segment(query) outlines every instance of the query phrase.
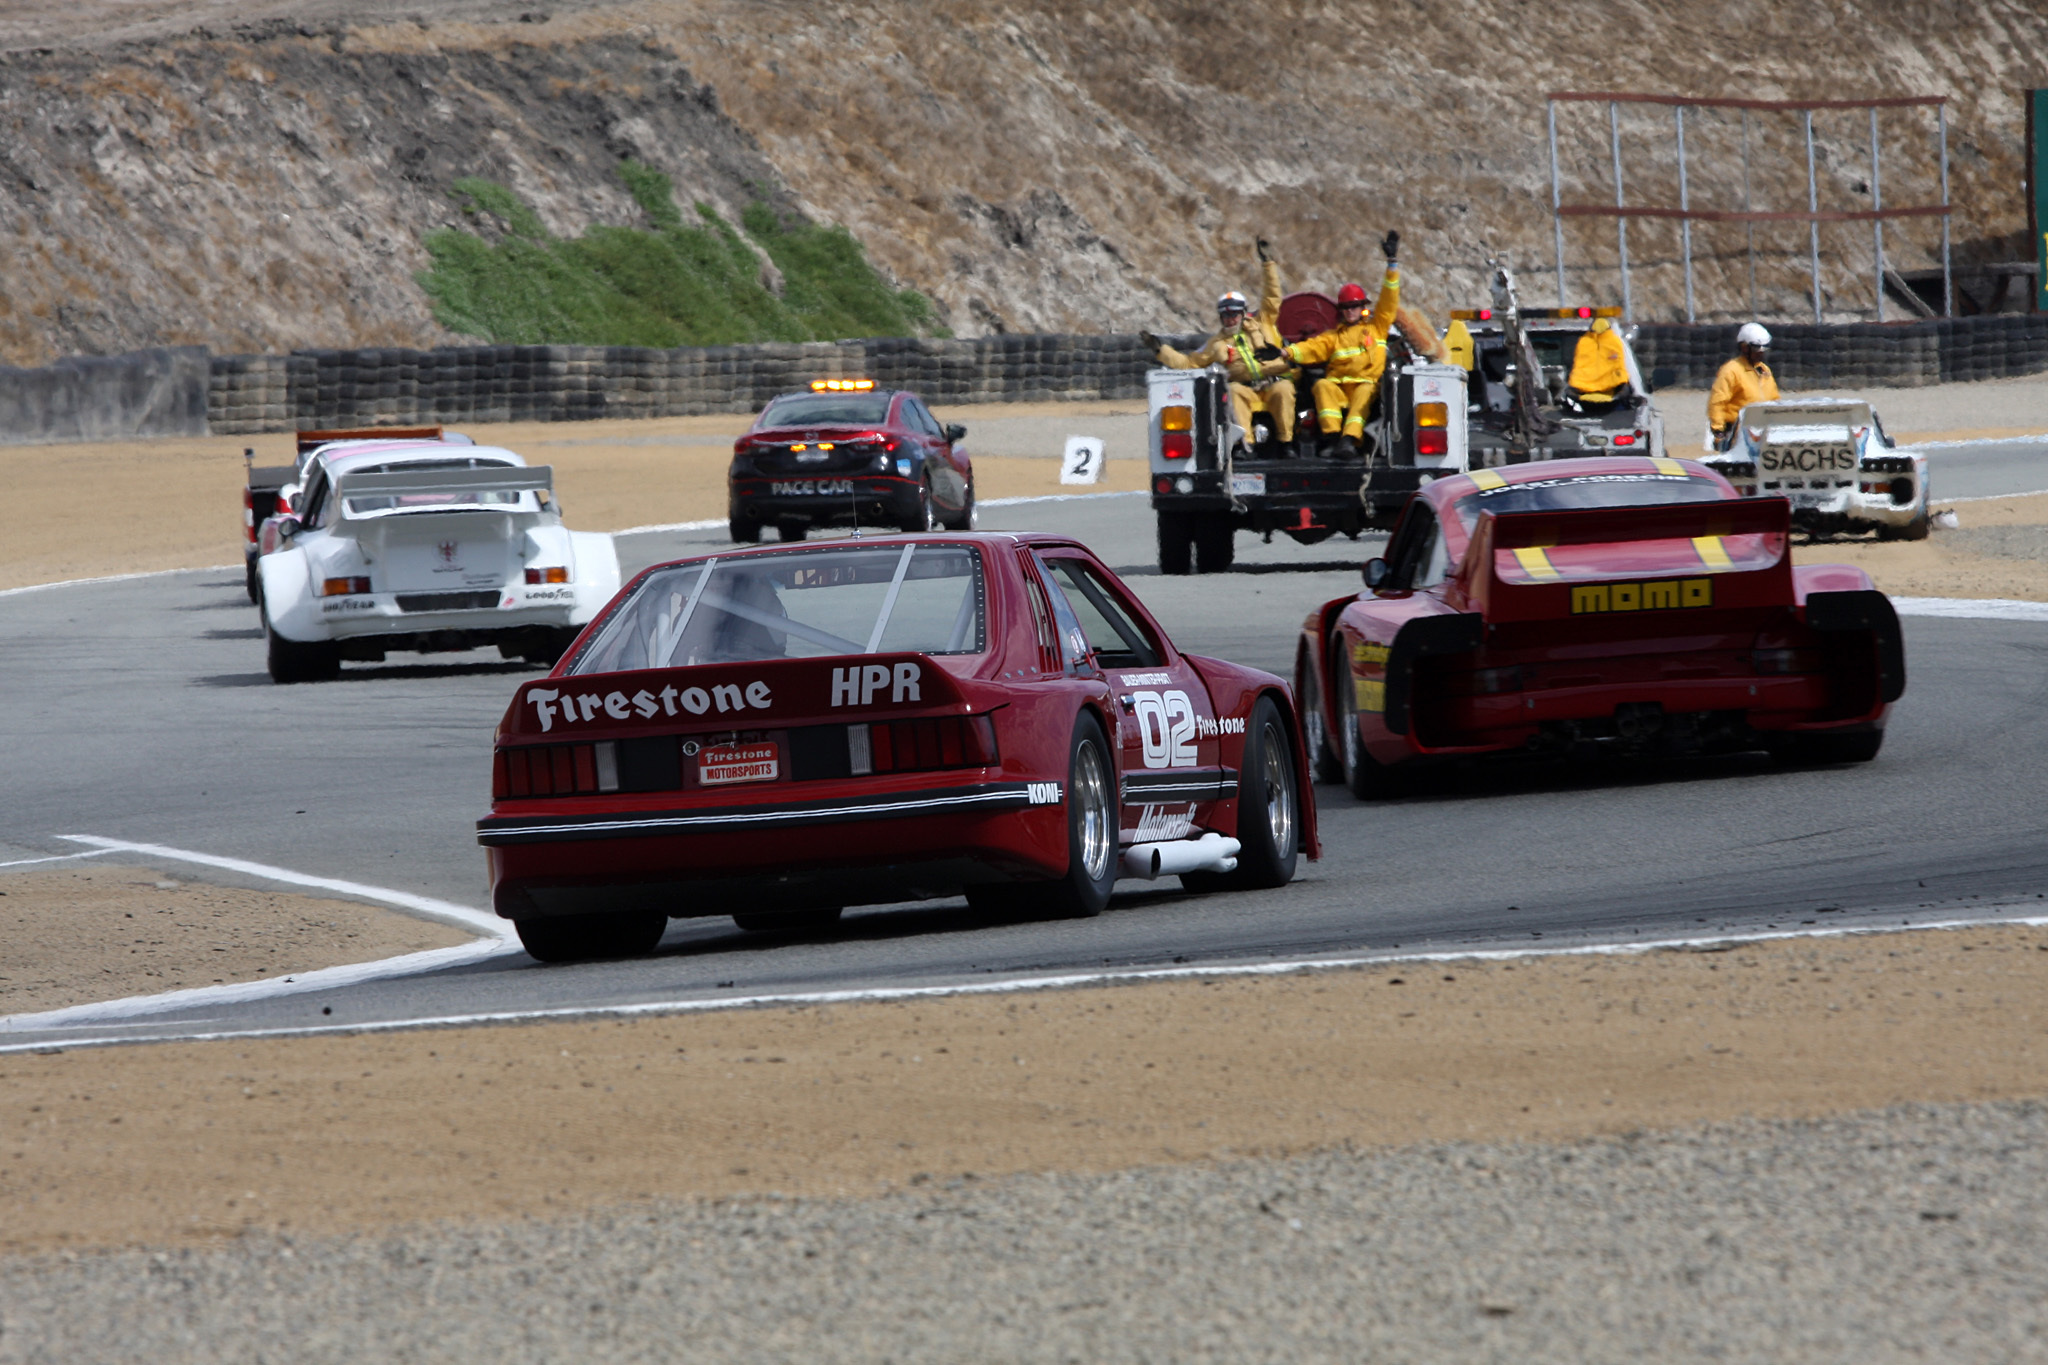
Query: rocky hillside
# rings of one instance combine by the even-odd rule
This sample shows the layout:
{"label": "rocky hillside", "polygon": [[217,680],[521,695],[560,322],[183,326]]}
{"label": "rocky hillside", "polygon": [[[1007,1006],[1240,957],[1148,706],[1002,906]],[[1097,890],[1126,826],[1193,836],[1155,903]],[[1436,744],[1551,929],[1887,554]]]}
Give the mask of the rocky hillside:
{"label": "rocky hillside", "polygon": [[[1143,0],[1108,8],[1074,0],[797,3],[793,0],[443,0],[426,20],[397,0],[15,0],[0,23],[0,358],[15,363],[172,341],[238,350],[447,341],[416,282],[424,233],[461,220],[448,186],[470,174],[512,185],[563,235],[637,212],[612,168],[629,155],[670,173],[682,201],[703,200],[732,218],[755,196],[849,228],[897,283],[924,291],[956,334],[1197,324],[1219,287],[1250,282],[1252,236],[1272,237],[1295,284],[1325,286],[1368,269],[1384,226],[1407,231],[1413,295],[1431,309],[1475,301],[1489,245],[1524,261],[1538,302],[1553,293],[1544,90],[1622,89],[1761,98],[1947,95],[1959,258],[2024,257],[2019,89],[2048,83],[2048,13],[2030,0],[1633,0],[1620,4],[1394,0],[1372,8],[1280,0],[1255,12]],[[1868,123],[1861,115],[1818,115],[1823,208],[1869,206]],[[1731,116],[1689,126],[1694,204],[1740,208],[1740,122]],[[1754,123],[1757,207],[1804,207],[1804,163],[1794,119],[1761,115]],[[1623,116],[1629,195],[1676,199],[1669,112],[1643,108]],[[1749,307],[1742,228],[1700,228],[1698,290],[1707,316],[1732,317]],[[1631,229],[1638,314],[1670,319],[1683,304],[1673,227],[1643,223]],[[1935,196],[1931,118],[1885,114],[1887,203]],[[1760,229],[1762,311],[1795,319],[1806,311],[1804,227]],[[1869,316],[1872,235],[1863,225],[1824,229],[1831,316]],[[1566,111],[1567,196],[1610,199],[1604,108]],[[1617,295],[1612,225],[1570,230],[1571,293],[1604,301]],[[1930,265],[1938,232],[1924,222],[1887,235],[1895,266]]]}

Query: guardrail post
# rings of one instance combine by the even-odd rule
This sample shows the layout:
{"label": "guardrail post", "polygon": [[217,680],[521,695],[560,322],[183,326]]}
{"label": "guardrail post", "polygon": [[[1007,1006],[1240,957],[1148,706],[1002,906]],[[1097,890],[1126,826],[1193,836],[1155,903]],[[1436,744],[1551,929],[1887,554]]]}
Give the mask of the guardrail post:
{"label": "guardrail post", "polygon": [[1695,299],[1693,271],[1691,223],[1689,215],[1689,200],[1685,138],[1684,105],[1677,105],[1675,109],[1680,200],[1681,217],[1681,238],[1684,274],[1686,319],[1689,324],[1695,321]]}
{"label": "guardrail post", "polygon": [[1802,111],[1809,191],[1810,266],[1813,311],[1815,324],[1820,325],[1823,320],[1819,257],[1817,187],[1811,108]]}
{"label": "guardrail post", "polygon": [[[1626,214],[1617,214],[1619,262],[1622,283],[1624,324],[1633,323],[1632,295],[1628,253]],[[1609,101],[1612,162],[1615,180],[1615,203],[1617,209],[1625,208],[1623,178],[1618,123],[1618,101]]]}
{"label": "guardrail post", "polygon": [[1553,213],[1558,301],[1560,307],[1567,305],[1564,254],[1564,236],[1562,228],[1561,199],[1561,184],[1557,148],[1556,101],[1547,100],[1547,118],[1553,200]]}

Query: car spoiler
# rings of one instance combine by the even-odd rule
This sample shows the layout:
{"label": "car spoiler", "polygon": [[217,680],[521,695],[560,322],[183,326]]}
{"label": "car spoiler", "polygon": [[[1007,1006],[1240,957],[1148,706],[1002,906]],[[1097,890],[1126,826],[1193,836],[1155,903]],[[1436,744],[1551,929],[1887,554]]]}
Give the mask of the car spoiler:
{"label": "car spoiler", "polygon": [[347,498],[368,496],[421,498],[445,494],[451,502],[468,499],[483,492],[551,491],[553,466],[509,466],[495,465],[466,468],[405,470],[343,474],[338,481],[336,495],[346,514]]}
{"label": "car spoiler", "polygon": [[440,440],[444,435],[443,426],[428,426],[314,430],[301,430],[296,433],[297,449],[300,455],[325,444],[341,441],[376,440]]}
{"label": "car spoiler", "polygon": [[1795,602],[1789,554],[1790,503],[1778,497],[1618,509],[1606,508],[1481,514],[1460,569],[1471,598],[1488,623],[1715,608],[1789,606]]}
{"label": "car spoiler", "polygon": [[619,739],[713,726],[743,732],[838,721],[867,724],[963,708],[966,699],[953,676],[926,653],[892,653],[747,662],[543,678],[521,684],[500,726],[499,739],[547,736],[551,742],[572,738]]}

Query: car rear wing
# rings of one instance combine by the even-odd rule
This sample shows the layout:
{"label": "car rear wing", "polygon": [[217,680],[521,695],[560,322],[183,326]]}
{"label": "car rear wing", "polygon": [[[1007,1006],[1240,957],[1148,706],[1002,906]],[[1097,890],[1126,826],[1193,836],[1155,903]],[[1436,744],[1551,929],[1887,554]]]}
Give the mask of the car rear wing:
{"label": "car rear wing", "polygon": [[928,654],[897,653],[757,661],[543,678],[521,685],[500,727],[500,740],[546,734],[551,741],[577,737],[610,739],[704,729],[763,730],[839,721],[871,725],[902,717],[921,717],[965,707],[965,698],[955,679]]}
{"label": "car rear wing", "polygon": [[301,430],[296,433],[297,451],[301,456],[322,445],[340,441],[379,440],[438,440],[444,437],[444,428],[438,425],[429,426],[315,430]]}
{"label": "car rear wing", "polygon": [[338,481],[336,495],[346,517],[376,516],[395,510],[474,506],[517,501],[517,495],[529,491],[544,495],[552,490],[552,466],[517,466],[493,465],[446,469],[437,468],[344,474]]}
{"label": "car rear wing", "polygon": [[1472,599],[1489,624],[1716,608],[1792,606],[1794,598],[1789,551],[1790,503],[1780,497],[1641,507],[1480,514],[1460,570]]}

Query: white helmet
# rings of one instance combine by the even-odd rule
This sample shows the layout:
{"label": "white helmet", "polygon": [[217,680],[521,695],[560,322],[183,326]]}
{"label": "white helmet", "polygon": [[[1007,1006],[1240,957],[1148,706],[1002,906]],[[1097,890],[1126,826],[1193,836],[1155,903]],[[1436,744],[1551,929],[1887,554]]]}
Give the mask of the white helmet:
{"label": "white helmet", "polygon": [[1769,347],[1772,343],[1771,335],[1762,325],[1753,322],[1744,325],[1739,329],[1736,340],[1739,345]]}
{"label": "white helmet", "polygon": [[1243,313],[1248,311],[1248,302],[1245,295],[1238,291],[1233,290],[1223,294],[1218,298],[1216,306],[1219,314],[1233,312]]}

